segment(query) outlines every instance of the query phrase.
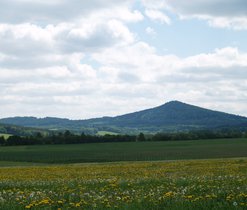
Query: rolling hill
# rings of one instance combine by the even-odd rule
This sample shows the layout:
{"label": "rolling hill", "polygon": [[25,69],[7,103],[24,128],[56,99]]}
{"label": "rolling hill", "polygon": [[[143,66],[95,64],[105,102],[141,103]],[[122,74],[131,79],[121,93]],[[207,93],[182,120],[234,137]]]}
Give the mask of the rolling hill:
{"label": "rolling hill", "polygon": [[77,132],[96,133],[99,131],[106,131],[118,133],[127,133],[150,132],[150,133],[157,132],[170,132],[191,130],[206,129],[231,128],[242,128],[247,127],[247,118],[245,117],[229,114],[223,112],[215,111],[176,101],[172,101],[154,108],[118,116],[114,117],[106,117],[84,120],[73,120],[56,118],[46,117],[48,118],[21,117],[5,118],[0,120],[0,123],[5,123],[15,125],[49,129],[62,130],[68,129]]}

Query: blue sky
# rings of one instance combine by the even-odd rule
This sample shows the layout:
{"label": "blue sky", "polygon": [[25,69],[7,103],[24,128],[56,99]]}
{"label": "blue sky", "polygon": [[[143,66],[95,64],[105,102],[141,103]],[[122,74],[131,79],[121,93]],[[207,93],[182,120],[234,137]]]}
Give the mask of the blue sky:
{"label": "blue sky", "polygon": [[0,0],[0,108],[5,111],[0,114],[0,118],[12,116],[31,116],[44,117],[48,116],[63,117],[74,119],[81,119],[104,116],[113,116],[156,106],[172,100],[177,100],[212,109],[247,116],[246,104],[247,100],[247,2],[243,0],[192,0],[188,1],[174,0],[145,0],[127,1],[109,0],[105,1],[99,0],[84,1],[80,0]]}

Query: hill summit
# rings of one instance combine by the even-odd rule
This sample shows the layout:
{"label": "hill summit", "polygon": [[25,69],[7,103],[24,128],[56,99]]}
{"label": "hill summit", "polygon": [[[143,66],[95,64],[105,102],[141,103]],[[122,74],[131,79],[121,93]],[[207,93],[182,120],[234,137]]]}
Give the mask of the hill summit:
{"label": "hill summit", "polygon": [[160,106],[153,108],[127,114],[114,117],[107,117],[84,120],[72,120],[56,118],[45,118],[23,117],[18,117],[1,119],[0,123],[14,124],[14,125],[34,127],[50,129],[67,129],[76,131],[96,133],[99,131],[104,131],[120,133],[155,132],[169,132],[190,130],[205,129],[230,128],[244,127],[247,126],[247,118],[245,117],[207,109],[177,101],[171,101]]}

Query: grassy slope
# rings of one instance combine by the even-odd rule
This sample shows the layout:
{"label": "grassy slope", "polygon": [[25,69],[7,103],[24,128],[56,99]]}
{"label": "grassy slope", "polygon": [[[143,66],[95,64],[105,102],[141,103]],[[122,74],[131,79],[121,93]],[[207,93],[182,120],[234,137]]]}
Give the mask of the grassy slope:
{"label": "grassy slope", "polygon": [[185,141],[163,142],[140,142],[118,143],[89,144],[73,145],[55,145],[33,146],[0,147],[0,161],[34,162],[41,163],[71,163],[94,162],[130,161],[168,160],[189,159],[225,158],[226,157],[247,157],[247,139],[224,139],[220,140]]}

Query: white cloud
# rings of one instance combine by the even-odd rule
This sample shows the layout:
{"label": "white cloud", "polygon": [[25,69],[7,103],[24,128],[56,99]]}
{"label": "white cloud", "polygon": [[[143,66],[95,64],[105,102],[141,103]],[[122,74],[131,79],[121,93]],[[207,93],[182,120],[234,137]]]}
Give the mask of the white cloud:
{"label": "white cloud", "polygon": [[145,30],[145,32],[149,35],[153,36],[157,35],[156,31],[151,27],[147,27]]}
{"label": "white cloud", "polygon": [[205,15],[209,14],[216,17],[218,16],[233,17],[237,17],[246,16],[246,12],[247,4],[245,0],[195,0],[191,0],[188,2],[177,0],[166,0],[167,5],[177,11],[183,14],[188,15]]}
{"label": "white cloud", "polygon": [[170,18],[162,12],[158,10],[156,10],[146,9],[145,12],[146,16],[150,18],[150,19],[155,21],[159,21],[160,23],[167,24],[169,25],[171,22]]}
{"label": "white cloud", "polygon": [[133,43],[135,39],[135,36],[124,23],[118,20],[105,18],[106,19],[100,19],[93,17],[87,19],[83,19],[77,23],[69,24],[48,25],[44,27],[39,26],[28,23],[15,25],[0,24],[0,67],[13,69],[18,68],[23,69],[34,69],[38,67],[45,67],[61,65],[65,65],[65,58],[71,57],[75,53],[83,54],[93,52],[98,52],[104,48],[111,47],[115,45],[125,45]]}
{"label": "white cloud", "polygon": [[[57,1],[59,0],[51,1],[38,1],[16,0],[0,0],[0,22],[5,23],[19,23],[30,22],[40,24],[56,24],[61,22],[65,22],[78,19],[79,18],[87,16],[91,14],[99,12],[103,10],[110,10],[114,13],[116,7],[118,10],[122,7],[126,12],[125,8],[130,6],[130,1],[120,1],[110,0],[106,1],[94,0],[89,1],[73,0],[69,0]],[[136,11],[133,16],[140,16]],[[129,19],[129,17],[126,18]]]}
{"label": "white cloud", "polygon": [[213,18],[209,16],[207,17],[202,17],[200,18],[208,20],[210,26],[215,27],[221,28],[225,28],[237,30],[247,30],[247,16],[245,17],[230,18],[222,17]]}
{"label": "white cloud", "polygon": [[142,4],[146,9],[145,14],[153,20],[158,20],[164,23],[170,24],[171,20],[166,14],[172,13],[178,15],[182,19],[188,19],[195,18],[207,21],[210,26],[220,28],[225,28],[237,30],[247,30],[247,2],[244,0],[190,0],[189,2],[185,1],[177,0],[156,0],[152,1],[146,0],[141,0]]}
{"label": "white cloud", "polygon": [[[146,44],[141,42],[134,45],[125,47],[108,49],[100,53],[95,53],[93,58],[104,65],[114,69],[114,70],[125,71],[135,73],[144,81],[149,82],[155,81],[154,79],[162,76],[167,77],[171,76],[174,78],[178,76],[181,77],[181,82],[186,81],[194,76],[194,80],[198,75],[198,81],[200,82],[201,77],[213,75],[217,74],[220,80],[224,80],[227,75],[230,74],[234,75],[240,79],[245,79],[245,73],[247,73],[247,53],[240,52],[237,48],[228,47],[220,49],[215,49],[214,53],[196,55],[184,58],[180,58],[174,55],[157,55],[155,49]],[[130,51],[133,56],[129,57]]]}
{"label": "white cloud", "polygon": [[[79,63],[82,55],[75,54],[72,58],[67,61],[67,67],[54,67],[54,69],[41,69],[20,71],[16,70],[5,70],[1,69],[1,89],[0,94],[2,96],[1,107],[11,106],[8,110],[15,109],[10,103],[18,104],[16,109],[9,112],[14,113],[23,113],[24,116],[33,114],[27,109],[38,104],[39,104],[33,113],[37,116],[44,116],[43,111],[47,109],[46,114],[52,113],[52,116],[60,116],[74,118],[82,118],[95,117],[105,115],[115,115],[141,109],[160,104],[166,101],[175,99],[211,108],[216,108],[223,111],[238,113],[245,113],[243,104],[245,103],[247,83],[246,79],[247,69],[247,54],[240,52],[235,48],[229,48],[217,49],[213,52],[209,54],[203,54],[182,58],[172,55],[157,55],[155,50],[143,42],[136,45],[106,49],[100,53],[94,55],[94,59],[101,63],[102,67],[99,69],[94,69],[91,65]],[[47,106],[47,101],[53,104],[48,110]],[[14,81],[17,78],[22,78],[20,83]],[[238,100],[238,106],[234,105]],[[73,106],[73,111],[69,110]]]}
{"label": "white cloud", "polygon": [[145,7],[149,9],[155,9],[155,10],[159,9],[163,9],[167,7],[167,5],[166,0],[151,0],[153,1],[147,0],[143,0],[141,1],[144,6]]}
{"label": "white cloud", "polygon": [[166,0],[166,5],[164,6],[166,10],[169,10],[173,12],[178,14],[182,18],[197,18],[207,20],[211,26],[223,28],[230,28],[238,30],[247,30],[247,2],[244,0],[191,0],[188,2],[177,0]]}

